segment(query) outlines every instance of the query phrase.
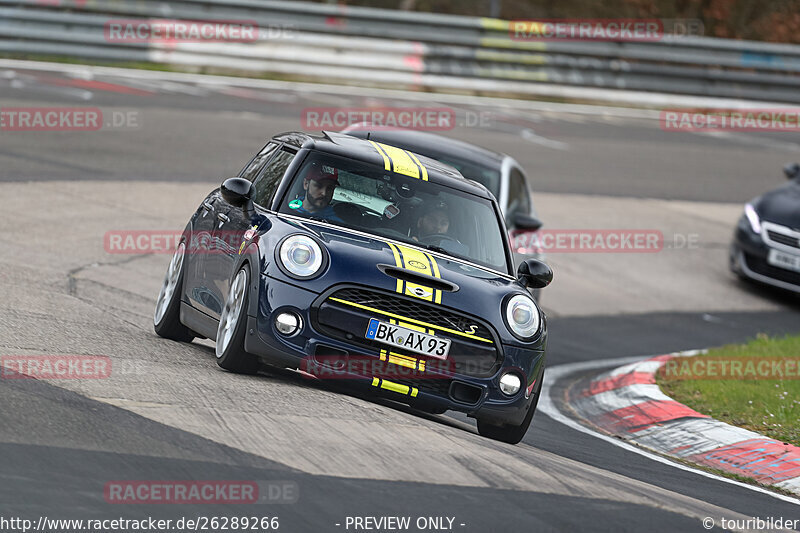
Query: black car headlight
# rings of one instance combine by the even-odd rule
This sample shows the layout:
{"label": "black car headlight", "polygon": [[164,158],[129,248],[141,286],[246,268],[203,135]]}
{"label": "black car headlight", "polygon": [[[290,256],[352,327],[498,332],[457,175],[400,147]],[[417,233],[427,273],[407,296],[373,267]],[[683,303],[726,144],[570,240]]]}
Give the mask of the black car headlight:
{"label": "black car headlight", "polygon": [[506,302],[504,314],[507,326],[514,335],[523,340],[529,340],[535,336],[539,331],[541,324],[541,316],[537,306],[531,298],[524,295],[519,294],[512,297]]}
{"label": "black car headlight", "polygon": [[309,279],[314,277],[322,271],[326,261],[326,257],[321,246],[310,236],[302,234],[297,234],[286,237],[277,248],[278,263],[284,272],[292,277],[299,279]]}

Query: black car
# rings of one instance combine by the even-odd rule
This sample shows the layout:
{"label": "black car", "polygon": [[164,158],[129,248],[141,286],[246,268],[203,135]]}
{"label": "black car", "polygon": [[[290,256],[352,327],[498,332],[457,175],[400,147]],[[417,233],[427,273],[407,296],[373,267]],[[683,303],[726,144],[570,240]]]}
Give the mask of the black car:
{"label": "black car", "polygon": [[784,172],[790,182],[748,202],[736,229],[730,251],[730,269],[741,278],[760,282],[800,294],[800,165],[794,163],[784,166]]}
{"label": "black car", "polygon": [[[204,199],[186,227],[166,275],[154,315],[155,332],[164,337],[185,342],[201,336],[215,340],[218,365],[232,372],[256,373],[261,362],[300,370],[322,379],[331,379],[435,413],[455,409],[476,418],[480,434],[514,444],[523,438],[535,411],[544,374],[547,331],[545,317],[526,289],[545,287],[553,277],[548,266],[531,258],[515,270],[500,207],[488,190],[444,164],[390,145],[334,133],[313,136],[299,132],[275,136],[236,177],[227,180]],[[418,221],[447,209],[451,222],[446,231],[428,231]]]}

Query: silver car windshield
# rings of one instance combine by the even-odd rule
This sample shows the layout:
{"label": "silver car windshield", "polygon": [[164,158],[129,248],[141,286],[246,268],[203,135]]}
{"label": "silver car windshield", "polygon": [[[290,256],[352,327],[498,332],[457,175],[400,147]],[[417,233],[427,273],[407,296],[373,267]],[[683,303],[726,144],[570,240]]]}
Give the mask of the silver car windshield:
{"label": "silver car windshield", "polygon": [[318,220],[415,245],[458,258],[499,271],[508,272],[501,224],[490,200],[469,193],[421,179],[387,171],[383,167],[362,162],[312,151],[307,157],[296,174],[279,208],[280,212]]}

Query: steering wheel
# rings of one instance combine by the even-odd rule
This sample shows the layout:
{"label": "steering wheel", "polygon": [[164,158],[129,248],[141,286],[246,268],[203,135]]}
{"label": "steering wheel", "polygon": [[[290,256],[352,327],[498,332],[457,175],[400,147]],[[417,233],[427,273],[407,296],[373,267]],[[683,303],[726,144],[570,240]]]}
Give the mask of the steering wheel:
{"label": "steering wheel", "polygon": [[353,224],[358,224],[364,215],[364,210],[357,204],[350,202],[339,202],[334,205],[333,209],[337,216],[344,221]]}
{"label": "steering wheel", "polygon": [[[420,238],[420,241],[429,243],[430,244],[440,244],[444,240],[454,242],[463,247],[463,243],[456,238],[452,236],[445,234],[430,234]],[[432,239],[434,242],[427,242]]]}

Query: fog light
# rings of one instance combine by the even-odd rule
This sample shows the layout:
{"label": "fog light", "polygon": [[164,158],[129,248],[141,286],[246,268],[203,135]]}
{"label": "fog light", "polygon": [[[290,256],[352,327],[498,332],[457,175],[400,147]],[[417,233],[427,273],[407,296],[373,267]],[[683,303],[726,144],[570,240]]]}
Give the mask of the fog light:
{"label": "fog light", "polygon": [[511,373],[505,373],[500,379],[500,388],[501,392],[508,396],[512,396],[520,390],[521,386],[521,381],[517,374]]}
{"label": "fog light", "polygon": [[281,334],[289,336],[295,334],[300,328],[302,324],[300,317],[293,313],[283,312],[278,315],[275,319],[275,327]]}

